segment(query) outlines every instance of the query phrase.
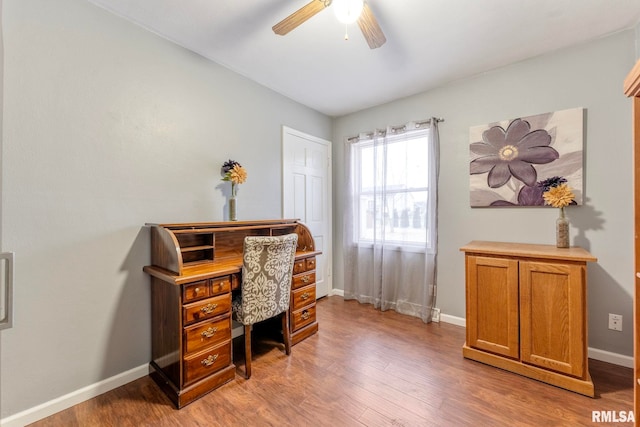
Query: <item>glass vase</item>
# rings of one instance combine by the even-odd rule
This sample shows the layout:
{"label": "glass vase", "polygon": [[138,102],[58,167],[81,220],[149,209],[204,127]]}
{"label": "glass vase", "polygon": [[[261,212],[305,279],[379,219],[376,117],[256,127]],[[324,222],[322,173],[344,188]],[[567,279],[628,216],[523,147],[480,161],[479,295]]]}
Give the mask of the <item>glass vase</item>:
{"label": "glass vase", "polygon": [[236,200],[235,196],[231,196],[229,200],[229,221],[237,221],[236,210]]}
{"label": "glass vase", "polygon": [[564,208],[560,208],[560,215],[556,222],[556,246],[559,248],[569,248],[569,223],[564,213]]}

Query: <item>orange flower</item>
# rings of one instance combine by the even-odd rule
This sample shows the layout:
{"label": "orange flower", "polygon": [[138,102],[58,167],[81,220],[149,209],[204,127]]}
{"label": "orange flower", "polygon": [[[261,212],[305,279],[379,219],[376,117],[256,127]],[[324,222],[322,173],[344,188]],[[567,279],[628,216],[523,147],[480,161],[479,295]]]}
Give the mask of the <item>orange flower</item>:
{"label": "orange flower", "polygon": [[247,173],[245,169],[237,163],[228,173],[230,181],[235,184],[241,184],[245,182],[247,177]]}
{"label": "orange flower", "polygon": [[553,187],[550,187],[549,190],[544,193],[543,196],[545,203],[552,206],[556,208],[563,208],[571,204],[575,197],[574,193],[571,190],[566,183]]}

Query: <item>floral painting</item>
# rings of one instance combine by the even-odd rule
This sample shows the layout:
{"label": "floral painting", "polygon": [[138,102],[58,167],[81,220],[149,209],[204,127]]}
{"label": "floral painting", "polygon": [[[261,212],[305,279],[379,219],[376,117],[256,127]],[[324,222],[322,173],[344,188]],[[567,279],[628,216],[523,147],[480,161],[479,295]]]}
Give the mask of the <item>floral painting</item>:
{"label": "floral painting", "polygon": [[525,117],[470,128],[470,201],[472,207],[503,206],[542,206],[546,204],[542,194],[549,189],[550,182],[559,180],[572,189],[575,197],[572,204],[582,205],[583,143],[583,132],[584,108],[571,109]]}

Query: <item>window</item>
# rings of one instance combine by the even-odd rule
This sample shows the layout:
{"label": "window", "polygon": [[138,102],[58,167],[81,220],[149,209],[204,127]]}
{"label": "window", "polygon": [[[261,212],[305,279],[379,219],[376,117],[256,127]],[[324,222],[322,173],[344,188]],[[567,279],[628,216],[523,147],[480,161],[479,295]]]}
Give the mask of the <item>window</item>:
{"label": "window", "polygon": [[422,122],[410,122],[400,127],[393,127],[349,138],[345,147],[345,173],[348,183],[346,190],[344,212],[344,299],[355,299],[364,303],[370,303],[382,310],[393,309],[399,312],[420,317],[427,323],[430,319],[435,296],[437,243],[437,198],[439,154],[438,119],[432,118]]}
{"label": "window", "polygon": [[427,216],[427,205],[429,201],[429,130],[422,130],[384,138],[384,141],[373,138],[359,141],[352,144],[352,177],[354,196],[354,238],[359,245],[371,245],[375,243],[383,243],[388,246],[427,248],[431,246],[430,242],[429,223],[432,219]]}

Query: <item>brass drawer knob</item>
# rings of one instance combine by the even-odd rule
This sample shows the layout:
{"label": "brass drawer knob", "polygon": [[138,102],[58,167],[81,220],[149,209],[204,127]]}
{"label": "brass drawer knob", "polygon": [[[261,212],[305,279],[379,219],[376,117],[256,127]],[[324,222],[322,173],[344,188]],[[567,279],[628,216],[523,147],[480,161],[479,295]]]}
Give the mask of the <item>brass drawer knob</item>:
{"label": "brass drawer knob", "polygon": [[211,313],[217,308],[218,304],[207,304],[207,305],[201,308],[200,311],[205,314],[209,314]]}
{"label": "brass drawer knob", "polygon": [[307,282],[308,284],[310,280],[310,276],[308,275],[301,277],[301,281],[306,284]]}
{"label": "brass drawer knob", "polygon": [[310,296],[311,295],[307,292],[306,292],[302,294],[300,298],[303,300],[307,300]]}
{"label": "brass drawer knob", "polygon": [[311,315],[310,314],[308,311],[304,311],[301,315],[301,319],[304,320],[305,320],[309,319]]}
{"label": "brass drawer knob", "polygon": [[202,332],[201,335],[204,338],[209,338],[213,337],[218,330],[218,328],[216,327],[209,327],[209,328]]}
{"label": "brass drawer knob", "polygon": [[206,358],[201,361],[201,364],[206,367],[208,367],[215,363],[218,357],[218,354],[214,354],[216,355],[210,355]]}

